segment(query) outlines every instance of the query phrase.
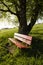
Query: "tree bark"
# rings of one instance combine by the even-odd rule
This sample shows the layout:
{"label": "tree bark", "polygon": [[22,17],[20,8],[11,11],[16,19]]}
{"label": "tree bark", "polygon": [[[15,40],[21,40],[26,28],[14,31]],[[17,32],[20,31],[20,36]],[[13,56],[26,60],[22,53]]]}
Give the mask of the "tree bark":
{"label": "tree bark", "polygon": [[36,20],[37,20],[40,9],[40,5],[37,3],[34,10],[33,9],[33,14],[32,15],[30,24],[27,26],[27,32],[29,33],[33,27],[36,22]]}
{"label": "tree bark", "polygon": [[40,9],[38,4],[36,4],[35,9],[33,11],[32,18],[31,16],[31,21],[29,25],[27,25],[26,14],[26,1],[27,0],[21,2],[21,11],[18,13],[20,13],[18,17],[19,21],[19,26],[20,24],[19,29],[19,33],[23,34],[28,35],[35,23],[37,19],[39,12]]}
{"label": "tree bark", "polygon": [[22,34],[27,34],[26,30],[27,32],[27,26],[26,13],[26,0],[20,0],[20,9],[18,17],[19,23],[19,31],[18,32]]}

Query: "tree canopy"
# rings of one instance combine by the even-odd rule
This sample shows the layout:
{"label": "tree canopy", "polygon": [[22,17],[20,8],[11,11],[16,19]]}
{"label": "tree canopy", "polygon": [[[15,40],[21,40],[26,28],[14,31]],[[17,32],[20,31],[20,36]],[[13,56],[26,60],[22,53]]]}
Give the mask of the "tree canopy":
{"label": "tree canopy", "polygon": [[[12,14],[17,15],[19,12],[16,11],[20,11],[21,7],[20,6],[20,1],[22,0],[0,0],[0,11],[3,12],[10,12]],[[39,13],[39,17],[43,16],[43,0],[26,0],[26,14],[28,17],[29,18],[30,18],[33,12],[33,10],[37,4],[39,5],[40,9]]]}
{"label": "tree canopy", "polygon": [[[28,32],[30,32],[31,29],[31,30],[36,21],[38,18],[43,18],[43,0],[0,0],[0,13],[5,15],[5,16],[6,12],[12,13],[11,14],[16,15],[19,21],[20,26],[19,26],[19,32],[21,33],[21,30],[22,30],[23,34],[28,34]],[[30,20],[30,24],[27,26],[27,20]],[[26,33],[27,30],[29,31]],[[24,28],[26,28],[24,29]],[[25,31],[23,32],[23,31]],[[1,16],[1,15],[0,16]],[[21,29],[21,30],[20,30]],[[24,33],[25,32],[25,33]]]}

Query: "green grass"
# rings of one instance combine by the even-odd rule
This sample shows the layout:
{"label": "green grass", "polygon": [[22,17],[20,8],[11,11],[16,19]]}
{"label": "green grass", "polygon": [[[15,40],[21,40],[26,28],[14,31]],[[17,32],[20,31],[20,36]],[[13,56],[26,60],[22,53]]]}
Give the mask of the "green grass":
{"label": "green grass", "polygon": [[[14,45],[8,40],[9,37],[13,37],[14,33],[17,32],[18,29],[14,28],[16,29],[12,29],[0,30],[0,65],[43,65],[43,24],[38,24],[40,25],[35,25],[31,31],[29,35],[30,35],[34,38],[33,39],[32,43],[31,48],[27,49],[20,49],[18,48]],[[7,48],[6,44],[9,43],[9,48]],[[11,49],[11,50],[10,51],[10,49]]]}

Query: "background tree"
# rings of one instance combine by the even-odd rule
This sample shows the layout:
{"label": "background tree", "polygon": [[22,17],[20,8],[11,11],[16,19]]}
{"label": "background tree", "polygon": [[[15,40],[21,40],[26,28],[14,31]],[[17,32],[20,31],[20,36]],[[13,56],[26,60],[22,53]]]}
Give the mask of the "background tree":
{"label": "background tree", "polygon": [[[40,18],[43,14],[43,1],[41,0],[0,0],[0,11],[5,12],[10,12],[12,14],[16,15],[19,21],[19,30],[18,31],[19,33],[28,35],[28,34],[31,30],[33,26],[38,18],[39,16]],[[27,25],[27,20],[31,20],[30,21],[29,25]]]}

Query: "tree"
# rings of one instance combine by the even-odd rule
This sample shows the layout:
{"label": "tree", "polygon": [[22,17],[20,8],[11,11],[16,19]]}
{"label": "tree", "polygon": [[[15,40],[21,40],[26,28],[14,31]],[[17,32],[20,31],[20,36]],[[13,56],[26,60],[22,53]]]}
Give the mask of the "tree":
{"label": "tree", "polygon": [[[1,0],[3,1],[0,0],[0,5],[3,5],[0,7],[0,11],[6,12],[10,12],[12,14],[16,15],[19,21],[19,30],[18,31],[19,33],[28,35],[28,34],[31,30],[35,23],[37,19],[41,12],[42,14],[43,10],[43,1],[41,0]],[[27,23],[27,16],[30,21],[30,24],[28,26]]]}

